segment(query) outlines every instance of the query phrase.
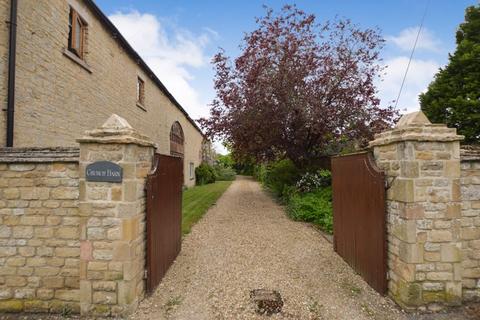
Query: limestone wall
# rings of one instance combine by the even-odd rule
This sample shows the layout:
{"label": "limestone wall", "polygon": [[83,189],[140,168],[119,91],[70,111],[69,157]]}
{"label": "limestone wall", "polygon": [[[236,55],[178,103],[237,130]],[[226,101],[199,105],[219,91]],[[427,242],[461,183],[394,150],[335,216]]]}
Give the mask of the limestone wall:
{"label": "limestone wall", "polygon": [[78,167],[78,149],[33,150],[29,149],[11,151],[3,149],[0,153],[0,312],[11,311],[46,312],[79,311],[79,275],[80,251],[79,232],[80,218],[78,208],[79,186]]}
{"label": "limestone wall", "polygon": [[[169,134],[171,125],[176,121],[180,122],[185,135],[185,159],[184,164],[185,184],[189,186],[194,185],[194,180],[189,179],[189,163],[193,162],[196,167],[201,162],[201,151],[202,135],[144,72],[137,62],[130,57],[82,0],[38,0],[34,1],[19,1],[18,11],[17,60],[15,132],[15,147],[46,146],[77,146],[75,139],[82,135],[85,130],[98,127],[113,113],[120,115],[139,131],[148,136],[158,145],[158,153],[170,154]],[[85,68],[65,54],[68,38],[69,4],[78,10],[88,24],[87,49],[85,61],[89,68]],[[145,102],[144,109],[136,105],[136,85],[138,75],[145,81]],[[2,14],[7,1],[0,1],[0,16],[2,23],[0,30],[0,63],[5,42],[1,38],[4,27]],[[0,138],[5,133],[3,114],[0,123]],[[2,83],[0,79],[0,91]]]}
{"label": "limestone wall", "polygon": [[[150,173],[155,150],[155,144],[130,126],[126,120],[113,114],[101,127],[87,132],[78,140],[81,148],[0,148],[0,312],[43,312],[60,313],[71,312],[89,316],[122,316],[132,313],[142,298],[145,290],[146,228],[146,198],[145,189],[146,177]],[[98,161],[108,161],[119,166],[122,173],[120,181],[89,181],[86,176],[86,166]]]}
{"label": "limestone wall", "polygon": [[461,227],[460,232],[462,247],[462,269],[463,291],[463,296],[465,300],[472,300],[480,298],[480,148],[465,147],[462,151],[461,158],[461,192],[462,198]]}
{"label": "limestone wall", "polygon": [[472,300],[479,296],[480,260],[480,200],[480,157],[474,158],[460,150],[460,142],[464,137],[456,134],[456,130],[443,125],[431,124],[422,112],[417,112],[403,116],[395,128],[377,135],[371,143],[378,166],[386,172],[388,186],[387,199],[389,293],[395,301],[406,309],[438,311],[446,306],[458,305],[467,300]]}

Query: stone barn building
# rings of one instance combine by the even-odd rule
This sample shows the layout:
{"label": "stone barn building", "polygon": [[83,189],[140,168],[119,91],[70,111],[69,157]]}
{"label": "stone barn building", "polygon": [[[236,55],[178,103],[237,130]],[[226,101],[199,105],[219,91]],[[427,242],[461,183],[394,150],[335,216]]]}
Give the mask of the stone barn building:
{"label": "stone barn building", "polygon": [[176,155],[184,158],[184,184],[191,187],[195,182],[194,168],[199,165],[206,152],[201,148],[208,145],[201,130],[148,66],[92,0],[0,0],[0,18],[2,22],[0,30],[0,101],[2,108],[0,119],[0,142],[5,147],[40,147],[77,146],[76,140],[87,130],[99,127],[112,114],[117,114],[127,120],[130,124],[155,142],[159,153]]}

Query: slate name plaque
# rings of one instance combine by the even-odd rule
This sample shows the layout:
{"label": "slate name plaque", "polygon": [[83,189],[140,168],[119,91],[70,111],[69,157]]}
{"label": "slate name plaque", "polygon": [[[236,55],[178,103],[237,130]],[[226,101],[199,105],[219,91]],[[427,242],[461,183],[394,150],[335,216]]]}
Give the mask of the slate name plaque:
{"label": "slate name plaque", "polygon": [[122,168],[118,165],[114,163],[107,161],[100,161],[89,164],[86,168],[86,181],[103,182],[122,182],[123,175]]}

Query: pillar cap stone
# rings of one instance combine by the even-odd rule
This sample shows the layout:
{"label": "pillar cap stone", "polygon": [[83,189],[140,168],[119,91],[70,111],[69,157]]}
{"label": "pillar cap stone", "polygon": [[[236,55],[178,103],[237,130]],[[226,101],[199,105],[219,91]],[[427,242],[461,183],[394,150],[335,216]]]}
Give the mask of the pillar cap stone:
{"label": "pillar cap stone", "polygon": [[391,144],[396,142],[407,141],[432,142],[445,142],[460,141],[464,139],[464,136],[458,135],[455,128],[449,128],[444,124],[432,124],[422,111],[415,112],[403,115],[393,129],[385,131],[379,134],[375,135],[375,139],[369,143],[369,147]]}
{"label": "pillar cap stone", "polygon": [[116,114],[112,114],[104,123],[101,127],[93,130],[86,131],[84,136],[78,139],[77,142],[82,143],[101,143],[124,144],[135,144],[143,146],[151,146],[156,147],[155,143],[148,137],[140,133],[131,126],[126,119],[123,118]]}
{"label": "pillar cap stone", "polygon": [[416,111],[418,112],[414,112],[403,115],[397,123],[395,127],[396,128],[401,128],[414,125],[427,125],[432,124],[430,121],[422,111]]}

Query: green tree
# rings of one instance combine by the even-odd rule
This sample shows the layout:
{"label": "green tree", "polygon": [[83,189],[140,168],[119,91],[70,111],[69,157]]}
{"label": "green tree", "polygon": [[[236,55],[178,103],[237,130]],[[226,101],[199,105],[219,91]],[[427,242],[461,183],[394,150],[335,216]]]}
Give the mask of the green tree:
{"label": "green tree", "polygon": [[217,155],[217,163],[225,167],[233,168],[235,164],[235,162],[233,158],[231,153],[227,153],[229,154],[223,155],[221,154]]}
{"label": "green tree", "polygon": [[449,54],[449,62],[447,66],[440,69],[432,83],[428,86],[428,91],[420,95],[421,109],[433,123],[445,123],[451,127],[457,127],[459,134],[465,135],[467,143],[478,142],[480,138],[480,5],[471,6],[466,9],[465,20],[459,27],[456,34],[457,47],[453,55]]}

